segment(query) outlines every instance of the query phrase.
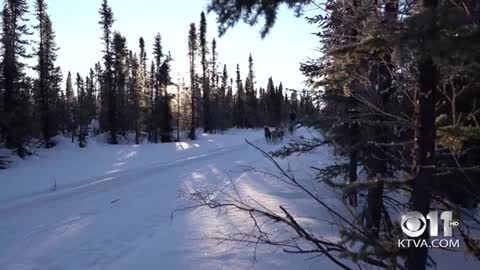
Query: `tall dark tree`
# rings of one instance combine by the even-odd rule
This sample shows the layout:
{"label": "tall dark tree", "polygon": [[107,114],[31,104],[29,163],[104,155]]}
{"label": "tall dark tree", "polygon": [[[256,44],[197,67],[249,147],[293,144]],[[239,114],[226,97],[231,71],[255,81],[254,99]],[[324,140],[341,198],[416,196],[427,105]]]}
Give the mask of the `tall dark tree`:
{"label": "tall dark tree", "polygon": [[75,84],[77,89],[77,92],[76,117],[78,126],[78,142],[80,147],[82,148],[86,147],[87,143],[88,129],[88,115],[89,109],[86,90],[85,87],[85,82],[78,72],[76,76],[76,80]]}
{"label": "tall dark tree", "polygon": [[212,43],[211,61],[210,62],[211,67],[209,79],[210,77],[210,83],[212,102],[210,111],[211,119],[211,128],[215,131],[219,129],[219,123],[221,120],[222,115],[220,112],[222,107],[224,106],[220,103],[224,103],[225,91],[223,91],[223,96],[220,91],[218,83],[219,77],[217,73],[218,66],[218,59],[217,44],[215,38],[213,38]]}
{"label": "tall dark tree", "polygon": [[85,83],[86,85],[86,90],[88,109],[88,118],[89,122],[97,117],[96,116],[97,112],[96,107],[96,96],[95,77],[95,73],[93,69],[90,69],[89,75]]}
{"label": "tall dark tree", "polygon": [[196,56],[198,48],[197,33],[196,28],[194,23],[190,24],[188,39],[188,51],[189,59],[190,79],[191,101],[191,118],[189,138],[193,140],[196,139],[195,128],[196,130],[196,112],[195,114],[197,98],[196,79],[196,74],[195,70],[196,62]]}
{"label": "tall dark tree", "polygon": [[146,78],[147,70],[147,53],[145,47],[145,42],[142,36],[139,40],[139,44],[140,52],[139,58],[140,64],[141,64],[144,71],[144,75],[143,73],[144,78]]}
{"label": "tall dark tree", "polygon": [[21,58],[27,58],[27,54],[25,46],[29,44],[28,39],[29,34],[26,16],[28,11],[27,0],[5,0],[2,13],[2,61],[1,65],[2,73],[3,105],[2,128],[2,134],[8,148],[17,149],[19,156],[23,157],[27,154],[24,145],[26,142],[28,134],[25,126],[28,119],[23,111],[26,99],[22,99],[21,87],[20,84],[25,78],[24,70],[25,64],[21,62]]}
{"label": "tall dark tree", "polygon": [[201,61],[202,71],[202,76],[201,80],[203,99],[203,123],[205,132],[211,132],[211,124],[212,120],[210,104],[211,103],[210,88],[210,81],[208,75],[208,54],[207,29],[207,24],[205,14],[206,13],[202,12],[199,27],[199,45]]}
{"label": "tall dark tree", "polygon": [[226,65],[224,65],[224,69],[222,75],[222,86],[224,89],[225,87],[227,92],[225,98],[225,130],[226,128],[230,128],[233,126],[234,120],[234,106],[233,85],[233,81],[231,78],[229,83],[229,77],[227,71]]}
{"label": "tall dark tree", "polygon": [[156,121],[158,117],[156,114],[156,105],[155,105],[158,101],[156,98],[156,87],[157,77],[156,66],[154,60],[152,60],[150,66],[149,76],[149,80],[148,89],[149,87],[148,98],[149,109],[148,118],[148,123],[149,141],[151,142],[158,143],[158,135]]}
{"label": "tall dark tree", "polygon": [[161,127],[163,121],[162,117],[163,101],[162,84],[160,76],[160,71],[162,67],[164,60],[165,56],[163,52],[162,42],[162,38],[159,32],[154,38],[153,51],[154,66],[153,69],[153,81],[152,79],[154,93],[153,102],[152,120],[153,122],[153,141],[158,144],[159,138],[162,132]]}
{"label": "tall dark tree", "polygon": [[[418,16],[422,19],[427,19],[425,24],[418,22],[422,27],[424,39],[422,39],[419,49],[418,72],[418,90],[415,97],[415,142],[413,172],[415,176],[415,180],[411,197],[411,210],[417,211],[426,216],[430,210],[431,199],[432,195],[432,188],[434,181],[436,158],[435,154],[436,150],[436,105],[438,93],[438,69],[433,59],[431,51],[427,47],[429,43],[437,39],[438,31],[436,23],[436,9],[438,5],[438,0],[424,0],[419,2],[421,12]],[[428,247],[423,246],[420,248],[410,247],[407,262],[409,270],[422,270],[426,269],[428,253]],[[422,239],[429,239],[428,231],[421,236]]]}
{"label": "tall dark tree", "polygon": [[239,65],[237,63],[236,74],[236,81],[235,79],[236,87],[236,95],[234,111],[234,125],[240,128],[244,128],[246,126],[245,117],[245,93],[242,80],[241,78],[240,69]]}
{"label": "tall dark tree", "polygon": [[133,122],[135,134],[135,144],[140,144],[141,132],[143,127],[142,122],[143,124],[143,101],[144,85],[145,81],[144,77],[143,64],[139,60],[135,53],[132,60],[132,85],[133,89],[132,93],[132,106]]}
{"label": "tall dark tree", "polygon": [[[110,102],[111,106],[110,110],[112,110],[112,124],[115,128],[115,133],[124,135],[131,126],[131,119],[128,114],[128,95],[127,91],[128,65],[128,52],[126,39],[120,32],[115,32],[113,38],[113,53],[113,85],[112,92],[116,94],[112,97],[114,102]],[[126,118],[130,121],[125,121]]]}
{"label": "tall dark tree", "polygon": [[39,36],[38,48],[36,54],[38,58],[37,66],[35,68],[38,74],[37,87],[37,103],[39,107],[41,118],[42,133],[46,148],[53,146],[49,139],[57,134],[58,128],[58,124],[56,107],[59,93],[58,94],[57,82],[61,80],[55,78],[58,76],[55,61],[57,57],[56,52],[58,49],[55,43],[55,36],[49,16],[47,13],[47,3],[43,0],[36,0],[35,5],[35,15],[38,22],[36,29],[38,30]]}
{"label": "tall dark tree", "polygon": [[245,109],[246,107],[245,114],[246,112],[245,120],[247,128],[252,128],[258,125],[257,114],[257,100],[255,88],[254,83],[255,85],[255,77],[253,67],[253,58],[250,53],[248,61],[248,74],[245,83]]}
{"label": "tall dark tree", "polygon": [[117,94],[115,91],[115,86],[113,68],[114,62],[113,58],[114,56],[112,42],[112,35],[113,37],[112,27],[115,19],[111,8],[108,4],[108,0],[103,0],[99,13],[101,18],[99,24],[103,32],[102,37],[104,48],[103,52],[104,66],[105,68],[102,75],[101,98],[102,101],[100,121],[102,130],[110,132],[110,138],[109,142],[112,144],[118,144],[117,135],[118,130],[117,123],[117,114],[116,109]]}
{"label": "tall dark tree", "polygon": [[72,143],[74,139],[75,128],[74,121],[75,117],[74,113],[75,101],[73,86],[72,76],[70,72],[68,72],[66,83],[65,94],[66,120],[66,124],[67,132],[71,133],[72,139]]}
{"label": "tall dark tree", "polygon": [[150,81],[148,75],[147,59],[146,44],[142,36],[139,40],[139,44],[140,54],[139,59],[142,66],[143,72],[142,76],[143,84],[143,95],[142,93],[143,99],[143,117],[144,127],[148,135],[148,139],[152,142],[152,138],[153,128],[151,122],[152,122],[153,110],[153,93],[152,88],[150,85]]}
{"label": "tall dark tree", "polygon": [[171,106],[171,101],[174,96],[167,91],[169,85],[171,85],[171,77],[170,75],[172,58],[170,52],[165,58],[158,72],[159,83],[161,91],[159,107],[159,112],[161,116],[161,121],[159,127],[160,127],[161,139],[162,142],[172,142],[171,134],[173,130],[172,124],[173,116]]}
{"label": "tall dark tree", "polygon": [[163,52],[163,48],[161,42],[161,35],[157,34],[155,38],[153,55],[154,59],[154,78],[153,82],[155,90],[154,99],[154,115],[152,118],[155,126],[154,141],[158,143],[158,137],[160,137],[161,142],[171,142],[171,133],[173,129],[172,124],[172,120],[173,118],[170,105],[172,97],[167,91],[168,86],[171,84],[170,69],[172,58],[170,52],[165,55]]}

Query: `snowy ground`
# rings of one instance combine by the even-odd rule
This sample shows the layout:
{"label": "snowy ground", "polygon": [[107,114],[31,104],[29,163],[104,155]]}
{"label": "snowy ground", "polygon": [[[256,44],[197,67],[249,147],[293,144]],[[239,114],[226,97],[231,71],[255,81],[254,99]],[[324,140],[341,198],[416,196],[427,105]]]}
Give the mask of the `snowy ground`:
{"label": "snowy ground", "polygon": [[[200,240],[209,230],[221,225],[222,220],[213,213],[188,212],[171,217],[172,211],[182,206],[178,191],[205,184],[221,186],[247,176],[243,171],[244,167],[261,164],[265,161],[261,154],[244,142],[245,137],[268,149],[272,148],[262,141],[263,131],[243,132],[224,135],[203,135],[198,141],[176,144],[130,146],[126,145],[114,146],[92,143],[84,150],[63,140],[57,148],[49,150],[39,150],[36,157],[16,162],[13,168],[0,172],[1,189],[0,194],[0,270],[41,269],[242,269],[253,267],[251,252],[237,251],[226,253],[224,249]],[[258,269],[285,267],[289,265],[310,264],[299,258],[287,258],[274,253],[267,253],[254,265]]]}
{"label": "snowy ground", "polygon": [[[266,144],[263,139],[263,131],[233,131],[225,135],[204,135],[197,141],[178,144],[146,145],[136,146],[128,145],[112,146],[91,142],[88,148],[82,149],[63,140],[56,149],[38,151],[37,157],[15,163],[13,168],[0,172],[0,270],[53,269],[63,270],[106,269],[117,270],[130,269],[338,269],[325,258],[311,258],[285,254],[271,248],[261,247],[257,250],[257,261],[253,263],[253,247],[239,247],[232,250],[230,245],[219,245],[203,237],[217,232],[232,230],[231,222],[242,225],[241,217],[219,215],[217,211],[202,208],[178,213],[171,219],[172,211],[185,205],[183,192],[207,186],[218,191],[230,188],[234,182],[239,194],[252,198],[269,208],[278,209],[278,205],[283,205],[300,217],[302,223],[311,225],[313,230],[323,232],[322,237],[336,237],[327,222],[319,222],[318,218],[329,219],[319,209],[312,209],[312,202],[301,193],[293,190],[287,185],[263,174],[245,169],[252,166],[263,171],[278,173],[262,154],[245,143],[246,138],[268,151],[278,147]],[[305,181],[311,179],[308,168],[312,165],[321,167],[331,163],[329,149],[324,147],[311,154],[301,158],[295,156],[279,162]],[[338,201],[334,194],[320,190],[318,194],[323,201],[335,205]],[[472,259],[459,256],[457,262],[461,269],[470,269],[466,263]],[[438,269],[450,269],[441,265]]]}
{"label": "snowy ground", "polygon": [[135,174],[135,171],[144,171],[150,169],[154,170],[160,167],[165,167],[176,162],[182,162],[186,159],[204,158],[205,155],[211,155],[237,147],[243,147],[244,139],[259,139],[262,133],[258,131],[241,131],[241,136],[234,130],[222,135],[200,135],[198,141],[164,144],[124,145],[109,145],[102,143],[97,143],[94,139],[90,140],[87,148],[82,149],[75,143],[71,144],[68,138],[57,138],[58,146],[51,149],[37,149],[34,156],[25,160],[15,159],[11,170],[0,171],[0,179],[2,186],[0,190],[0,203],[2,204],[13,199],[27,198],[56,190],[75,187],[86,184],[109,180],[125,174]]}

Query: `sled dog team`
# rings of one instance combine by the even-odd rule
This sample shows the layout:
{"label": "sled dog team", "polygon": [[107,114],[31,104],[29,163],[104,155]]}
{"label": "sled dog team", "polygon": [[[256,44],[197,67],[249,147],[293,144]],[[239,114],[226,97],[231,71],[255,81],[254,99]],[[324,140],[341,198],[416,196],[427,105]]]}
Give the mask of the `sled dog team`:
{"label": "sled dog team", "polygon": [[265,138],[268,144],[269,143],[277,143],[283,141],[285,134],[284,130],[281,128],[276,127],[273,131],[269,131],[271,130],[267,127],[264,128],[265,132]]}

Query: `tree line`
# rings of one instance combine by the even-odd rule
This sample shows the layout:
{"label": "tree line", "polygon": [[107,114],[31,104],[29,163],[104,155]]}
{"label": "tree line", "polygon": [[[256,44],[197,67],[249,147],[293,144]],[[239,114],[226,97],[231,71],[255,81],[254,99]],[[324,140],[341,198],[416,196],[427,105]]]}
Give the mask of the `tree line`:
{"label": "tree line", "polygon": [[[35,27],[29,27],[27,18],[29,10],[26,0],[5,0],[2,11],[0,95],[0,145],[14,150],[20,157],[30,154],[33,138],[39,145],[49,148],[55,146],[54,137],[60,134],[68,136],[81,147],[86,147],[89,135],[103,134],[108,143],[118,144],[133,136],[136,144],[146,141],[154,143],[169,142],[179,139],[180,131],[188,130],[190,139],[195,139],[197,129],[201,127],[207,132],[220,132],[232,127],[245,128],[256,128],[265,125],[279,125],[287,119],[289,112],[298,111],[300,115],[306,115],[315,111],[312,97],[305,91],[286,91],[281,84],[275,85],[271,77],[266,88],[256,88],[253,59],[251,55],[248,60],[249,67],[245,80],[238,64],[233,79],[227,72],[227,66],[220,67],[216,39],[208,42],[206,17],[204,12],[201,13],[198,31],[194,22],[190,25],[188,36],[190,78],[188,87],[183,83],[173,82],[171,75],[172,55],[163,48],[162,37],[159,33],[155,36],[151,54],[147,53],[147,46],[140,36],[137,49],[129,49],[125,36],[121,32],[113,30],[115,19],[113,11],[107,0],[102,1],[99,11],[103,58],[93,66],[87,75],[67,73],[65,81],[60,68],[56,63],[58,48],[46,0],[36,0],[34,4]],[[26,61],[32,58],[37,61],[33,69],[35,75],[28,75]],[[178,131],[175,139],[174,129]]]}

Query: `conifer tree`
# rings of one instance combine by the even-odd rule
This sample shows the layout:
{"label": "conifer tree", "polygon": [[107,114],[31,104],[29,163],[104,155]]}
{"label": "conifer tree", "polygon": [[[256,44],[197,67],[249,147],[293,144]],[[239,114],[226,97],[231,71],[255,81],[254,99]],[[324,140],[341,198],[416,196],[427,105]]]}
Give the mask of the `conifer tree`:
{"label": "conifer tree", "polygon": [[140,53],[139,58],[140,63],[144,72],[143,76],[146,78],[147,70],[147,53],[145,47],[145,42],[143,38],[144,37],[140,37],[139,42]]}
{"label": "conifer tree", "polygon": [[190,75],[191,104],[191,118],[189,138],[193,140],[196,139],[195,128],[196,130],[196,112],[195,114],[197,97],[196,76],[195,70],[196,62],[196,56],[198,48],[197,37],[197,33],[196,28],[194,23],[190,24],[188,39],[188,48]]}
{"label": "conifer tree", "polygon": [[161,133],[161,142],[172,142],[171,134],[173,130],[172,124],[173,116],[171,108],[171,101],[173,98],[173,94],[168,93],[167,89],[171,82],[170,71],[171,69],[170,64],[172,60],[171,54],[169,52],[159,69],[158,73],[159,83],[161,91],[159,109],[160,109],[161,121],[159,126]]}
{"label": "conifer tree", "polygon": [[144,77],[143,64],[139,60],[135,53],[132,60],[132,82],[133,90],[132,95],[133,108],[132,113],[133,111],[133,116],[135,136],[135,144],[140,144],[140,142],[143,119],[142,120],[143,105],[144,81],[145,83]]}
{"label": "conifer tree", "polygon": [[217,110],[216,114],[220,115],[219,116],[217,122],[217,126],[219,130],[223,131],[227,129],[229,121],[230,121],[229,116],[229,111],[227,98],[228,94],[227,95],[228,83],[228,74],[227,69],[225,64],[220,78],[220,84],[218,87],[218,94],[219,98]]}
{"label": "conifer tree", "polygon": [[86,80],[86,92],[87,96],[88,112],[88,118],[89,122],[95,119],[96,119],[97,110],[96,109],[96,95],[95,78],[95,74],[93,69],[90,69],[89,74],[89,75]]}
{"label": "conifer tree", "polygon": [[151,65],[150,63],[149,82],[149,96],[150,106],[149,111],[148,118],[149,141],[151,142],[158,143],[158,130],[156,129],[157,125],[156,124],[156,120],[158,117],[156,114],[156,106],[155,104],[159,102],[156,98],[156,91],[155,91],[157,79],[156,78],[156,66],[154,61],[152,60]]}
{"label": "conifer tree", "polygon": [[140,63],[142,66],[143,72],[142,76],[143,84],[143,95],[142,93],[143,99],[143,125],[148,135],[148,140],[151,141],[152,128],[151,123],[153,104],[153,96],[152,87],[150,86],[150,82],[148,72],[147,59],[147,55],[144,38],[142,36],[139,40],[140,58]]}
{"label": "conifer tree", "polygon": [[89,109],[86,90],[85,89],[85,84],[82,78],[79,73],[77,73],[76,80],[77,93],[76,116],[78,127],[78,143],[81,148],[85,148],[87,144],[88,126],[88,113]]}
{"label": "conifer tree", "polygon": [[211,100],[210,91],[210,81],[208,75],[208,61],[207,59],[209,51],[208,52],[207,33],[207,24],[205,14],[206,13],[202,12],[199,27],[199,46],[201,59],[202,73],[201,83],[202,87],[203,101],[203,123],[205,132],[211,132],[211,117],[210,98]]}
{"label": "conifer tree", "polygon": [[36,84],[37,94],[37,103],[39,106],[41,117],[42,134],[45,142],[45,147],[48,148],[52,146],[50,138],[56,135],[58,130],[58,121],[56,112],[57,108],[58,92],[57,84],[60,79],[58,79],[57,67],[55,65],[57,47],[54,40],[55,36],[49,16],[47,13],[47,5],[44,0],[36,0],[35,5],[35,15],[38,22],[36,28],[39,33],[39,42],[37,52],[38,62],[35,68],[38,73],[37,86]]}
{"label": "conifer tree", "polygon": [[113,100],[110,103],[113,116],[112,117],[113,122],[112,123],[115,128],[115,133],[118,134],[124,135],[131,125],[131,121],[125,121],[128,117],[127,83],[128,73],[128,51],[126,43],[126,38],[118,32],[115,32],[113,36],[113,52],[114,50],[113,59],[113,85],[112,92],[116,94],[112,96]]}
{"label": "conifer tree", "polygon": [[210,77],[210,83],[212,102],[210,111],[211,119],[211,127],[213,131],[217,131],[219,128],[219,122],[223,120],[221,120],[221,107],[223,108],[221,103],[224,103],[225,91],[223,93],[223,97],[220,91],[218,83],[219,77],[217,73],[218,57],[217,46],[215,38],[213,38],[212,43],[211,62],[210,60],[211,67],[209,79]]}
{"label": "conifer tree", "polygon": [[25,65],[19,59],[28,57],[25,46],[29,44],[27,40],[30,33],[28,29],[26,16],[28,11],[27,0],[5,0],[2,14],[2,61],[1,65],[2,73],[3,103],[4,101],[2,123],[2,133],[7,147],[15,149],[20,157],[24,157],[27,153],[24,146],[26,142],[28,134],[26,126],[29,124],[25,109],[26,101],[28,104],[28,95],[22,91],[21,83],[25,78],[24,69]]}
{"label": "conifer tree", "polygon": [[238,64],[237,63],[236,76],[236,96],[234,112],[234,117],[235,119],[233,124],[239,128],[243,128],[246,126],[245,119],[245,94],[241,77],[240,72],[240,68]]}
{"label": "conifer tree", "polygon": [[155,106],[153,119],[156,131],[155,142],[158,142],[158,136],[161,142],[171,142],[172,122],[173,117],[172,114],[170,104],[172,96],[166,91],[171,82],[170,71],[170,63],[172,59],[170,52],[166,55],[164,55],[161,40],[161,35],[157,34],[155,38],[153,55],[155,63],[154,73],[155,73],[153,82],[155,89],[154,108]]}
{"label": "conifer tree", "polygon": [[245,83],[245,92],[246,96],[245,101],[246,109],[245,113],[246,113],[245,119],[247,128],[253,128],[258,125],[257,116],[257,100],[254,83],[255,77],[253,69],[253,59],[250,53],[248,61],[249,62],[248,69],[248,74]]}
{"label": "conifer tree", "polygon": [[72,76],[70,72],[68,72],[66,83],[65,97],[66,105],[66,121],[67,132],[70,133],[73,143],[74,139],[75,128],[74,121],[75,117],[74,112],[75,101],[74,98],[73,85]]}
{"label": "conifer tree", "polygon": [[117,111],[116,113],[117,94],[115,91],[115,86],[113,68],[114,62],[113,58],[114,56],[112,42],[112,35],[113,37],[112,27],[115,19],[111,8],[108,4],[108,0],[103,0],[99,13],[101,18],[99,24],[103,32],[102,39],[104,47],[103,55],[104,63],[104,68],[102,76],[101,95],[102,104],[100,121],[102,130],[110,132],[110,137],[109,142],[112,144],[118,144],[117,135],[118,130],[117,123]]}
{"label": "conifer tree", "polygon": [[267,113],[268,111],[267,118],[267,125],[271,125],[275,126],[276,125],[275,120],[276,117],[275,112],[276,105],[275,103],[275,99],[276,95],[275,88],[272,77],[270,77],[267,84],[265,102]]}
{"label": "conifer tree", "polygon": [[232,127],[234,122],[234,107],[233,86],[233,81],[234,80],[230,79],[230,84],[228,79],[229,77],[227,71],[226,65],[224,65],[224,68],[222,78],[222,87],[227,89],[227,92],[225,98],[225,120],[226,122],[224,128],[227,129]]}
{"label": "conifer tree", "polygon": [[160,70],[162,66],[164,60],[164,56],[163,49],[161,42],[161,36],[158,32],[154,39],[153,49],[153,53],[154,65],[152,68],[152,79],[154,95],[153,100],[153,106],[152,117],[154,133],[154,142],[157,143],[159,142],[159,137],[161,136],[162,112],[162,105],[163,101],[161,83],[160,74]]}

